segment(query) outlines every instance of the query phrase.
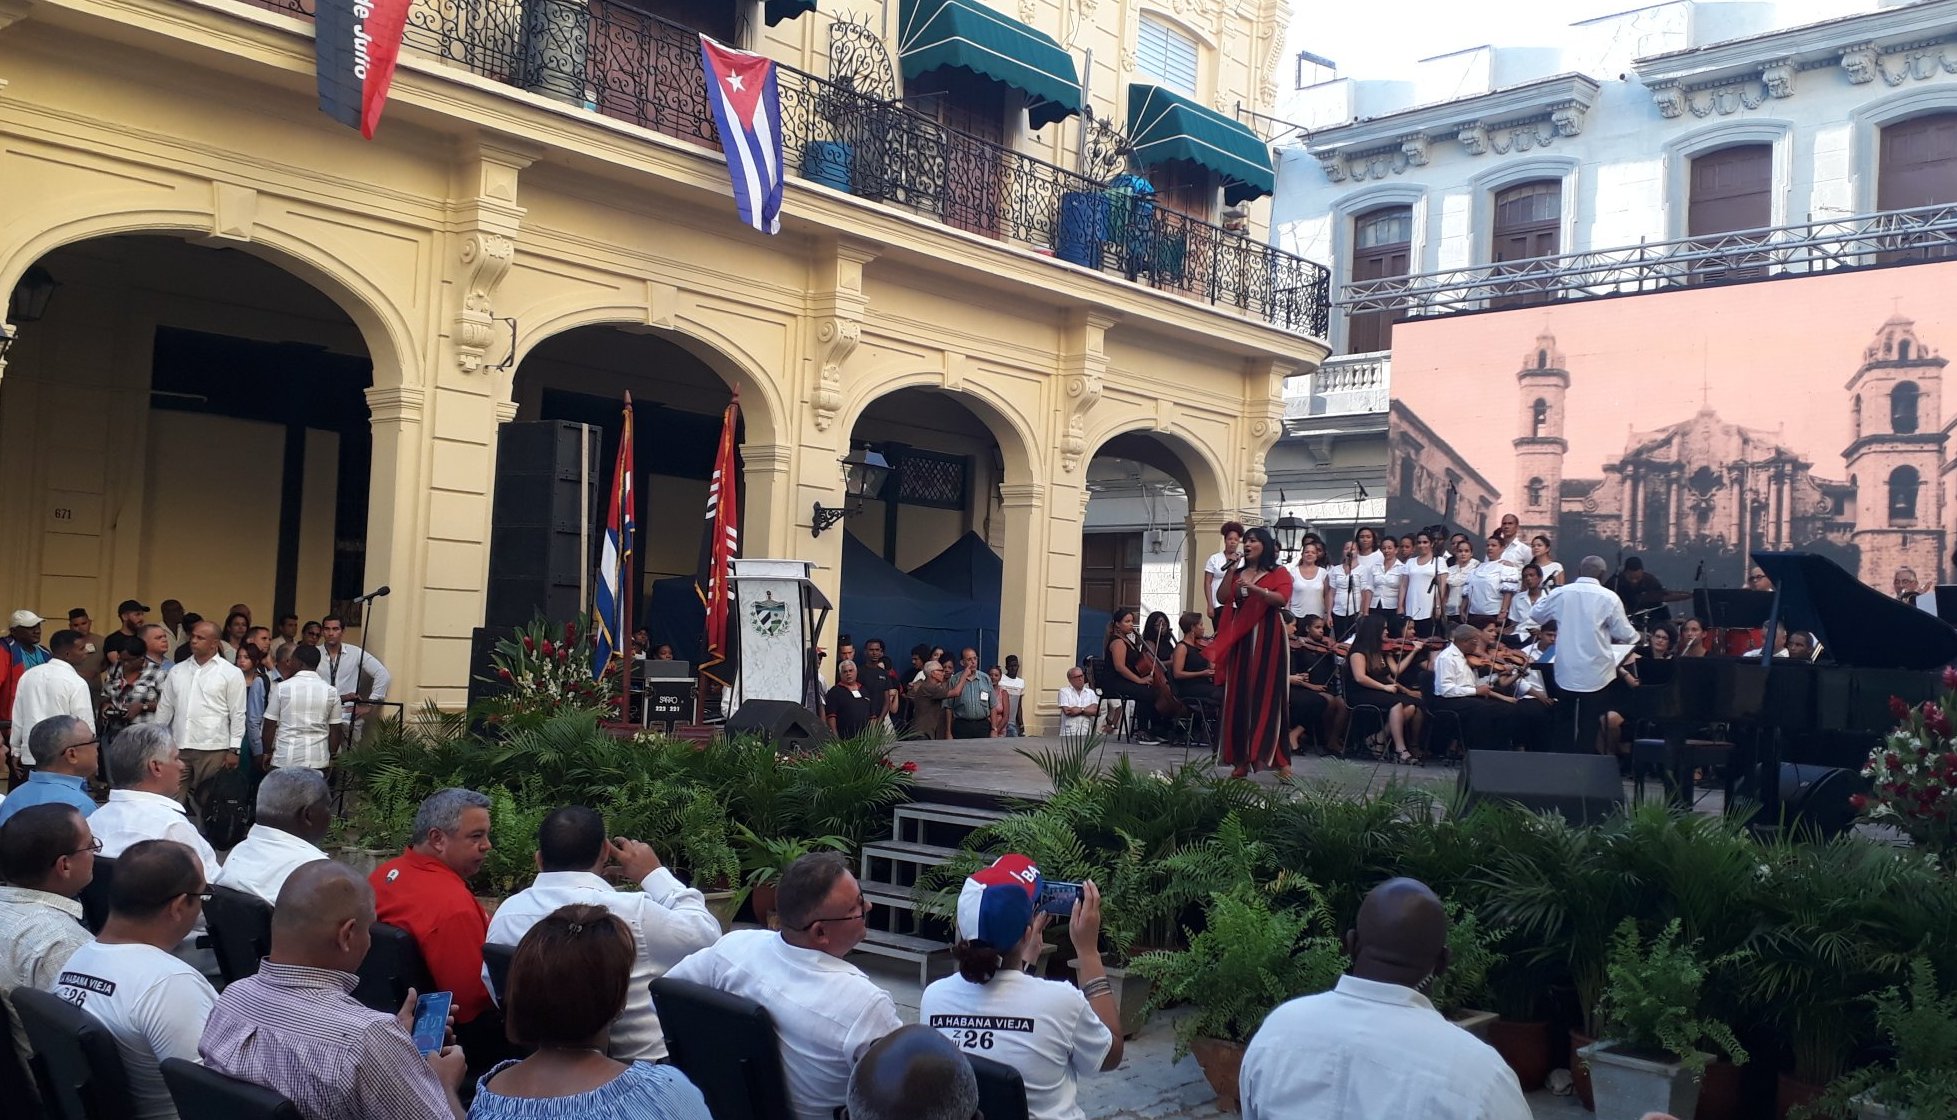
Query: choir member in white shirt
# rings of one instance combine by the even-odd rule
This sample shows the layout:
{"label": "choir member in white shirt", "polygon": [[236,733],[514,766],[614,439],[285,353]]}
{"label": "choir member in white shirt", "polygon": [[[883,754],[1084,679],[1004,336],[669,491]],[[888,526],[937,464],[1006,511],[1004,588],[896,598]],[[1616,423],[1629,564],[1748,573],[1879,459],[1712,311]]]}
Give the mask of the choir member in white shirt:
{"label": "choir member in white shirt", "polygon": [[1544,588],[1552,588],[1565,582],[1563,565],[1553,558],[1553,543],[1549,536],[1538,534],[1530,538],[1531,560],[1541,571]]}
{"label": "choir member in white shirt", "polygon": [[1415,633],[1423,639],[1438,635],[1442,610],[1445,579],[1443,566],[1434,552],[1432,535],[1426,531],[1413,536],[1413,550],[1409,558],[1401,562],[1400,610],[1404,618],[1415,622]]}
{"label": "choir member in white shirt", "polygon": [[1221,528],[1222,548],[1208,558],[1204,567],[1204,585],[1206,608],[1213,622],[1221,611],[1217,595],[1225,574],[1238,560],[1244,528],[1240,522],[1228,521]]}
{"label": "choir member in white shirt", "polygon": [[1472,543],[1464,536],[1457,534],[1449,540],[1449,563],[1445,578],[1445,608],[1443,618],[1444,623],[1457,623],[1463,620],[1463,607],[1468,580],[1479,565],[1479,561],[1474,557]]}
{"label": "choir member in white shirt", "polygon": [[1367,895],[1345,943],[1353,962],[1334,990],[1291,1000],[1272,1011],[1246,1046],[1239,1082],[1244,1120],[1373,1120],[1390,1117],[1460,1120],[1530,1120],[1531,1113],[1515,1074],[1493,1048],[1447,1021],[1421,993],[1433,974],[1447,967],[1447,918],[1441,902],[1429,888],[1413,879],[1389,879]]}
{"label": "choir member in white shirt", "polygon": [[1293,578],[1289,610],[1296,618],[1314,614],[1328,616],[1330,607],[1329,570],[1324,567],[1323,542],[1314,534],[1307,534],[1301,541],[1297,561],[1287,566]]}
{"label": "choir member in white shirt", "polygon": [[1520,585],[1519,568],[1511,569],[1502,559],[1503,545],[1499,534],[1488,538],[1486,559],[1472,569],[1467,576],[1462,608],[1464,622],[1478,628],[1492,621],[1507,622],[1513,597]]}
{"label": "choir member in white shirt", "polygon": [[1523,566],[1521,573],[1521,587],[1511,605],[1510,614],[1515,626],[1514,633],[1525,645],[1532,641],[1537,627],[1531,616],[1534,607],[1546,597],[1548,591],[1542,570],[1533,562]]}
{"label": "choir member in white shirt", "polygon": [[1341,563],[1329,569],[1327,575],[1328,618],[1331,622],[1335,639],[1348,641],[1363,610],[1365,572],[1359,566],[1355,542],[1348,540],[1344,546]]}
{"label": "choir member in white shirt", "polygon": [[1356,580],[1354,590],[1359,594],[1359,614],[1370,614],[1373,603],[1372,575],[1382,565],[1382,556],[1379,550],[1379,533],[1371,527],[1359,527],[1354,535],[1355,574],[1363,570],[1366,574],[1365,578]]}
{"label": "choir member in white shirt", "polygon": [[1530,544],[1520,536],[1519,519],[1513,514],[1503,516],[1498,533],[1502,539],[1503,547],[1501,559],[1519,575],[1519,569],[1533,557]]}
{"label": "choir member in white shirt", "polygon": [[1390,635],[1400,634],[1400,599],[1403,583],[1403,572],[1399,557],[1398,542],[1391,536],[1382,537],[1380,545],[1380,565],[1374,570],[1372,585],[1373,591],[1371,612],[1385,615]]}

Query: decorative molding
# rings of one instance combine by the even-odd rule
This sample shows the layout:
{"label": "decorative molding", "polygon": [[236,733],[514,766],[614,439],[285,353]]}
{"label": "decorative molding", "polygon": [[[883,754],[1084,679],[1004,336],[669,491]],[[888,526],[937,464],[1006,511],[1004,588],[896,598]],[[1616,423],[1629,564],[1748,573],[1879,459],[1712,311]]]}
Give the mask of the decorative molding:
{"label": "decorative molding", "polygon": [[464,375],[479,372],[494,335],[493,299],[497,289],[510,270],[514,258],[515,240],[497,233],[477,231],[464,235],[458,259],[463,300],[455,322],[454,333],[457,366]]}
{"label": "decorative molding", "polygon": [[0,32],[27,17],[34,6],[33,0],[0,0]]}
{"label": "decorative molding", "polygon": [[1686,100],[1684,92],[1675,82],[1656,83],[1650,87],[1656,108],[1664,119],[1676,119],[1684,113]]}
{"label": "decorative molding", "polygon": [[1893,72],[1878,59],[1875,64],[1876,72],[1888,87],[1898,87],[1911,80],[1924,80],[1940,74],[1957,74],[1957,60],[1953,60],[1944,45],[1939,44],[1934,51],[1924,50],[1905,55],[1902,68]]}
{"label": "decorative molding", "polygon": [[247,242],[252,240],[255,224],[258,195],[256,189],[213,180],[213,214],[211,237],[220,240]]}
{"label": "decorative molding", "polygon": [[496,400],[492,406],[493,414],[498,424],[511,422],[515,419],[519,410],[517,403],[513,400]]}
{"label": "decorative molding", "polygon": [[[1802,69],[1839,63],[1853,84],[1861,84],[1875,75],[1862,67],[1873,65],[1874,58],[1865,52],[1887,53],[1948,39],[1957,29],[1949,4],[1919,3],[1877,9],[1850,16],[1699,47],[1689,47],[1633,60],[1632,69],[1647,88],[1668,80],[1691,90],[1745,80],[1761,80],[1763,67],[1785,62]],[[1856,53],[1858,60],[1851,64],[1846,56]]]}
{"label": "decorative molding", "polygon": [[1594,80],[1579,74],[1565,74],[1490,93],[1395,113],[1315,132],[1306,148],[1317,157],[1329,181],[1336,183],[1382,180],[1430,164],[1435,142],[1455,141],[1467,157],[1525,152],[1552,144],[1556,139],[1580,136],[1601,88]]}
{"label": "decorative molding", "polygon": [[1118,322],[1117,316],[1091,308],[1071,308],[1065,312],[1062,326],[1059,367],[1064,393],[1064,429],[1059,441],[1063,471],[1074,474],[1088,450],[1084,427],[1085,418],[1102,396],[1108,361],[1105,351],[1106,332]]}
{"label": "decorative molding", "polygon": [[1792,96],[1794,92],[1794,83],[1798,68],[1792,59],[1784,58],[1765,65],[1761,71],[1761,78],[1769,97],[1776,99],[1784,99]]}
{"label": "decorative molding", "polygon": [[880,248],[869,242],[837,235],[820,241],[815,270],[819,280],[812,295],[811,309],[816,319],[811,360],[816,376],[810,390],[810,407],[818,431],[827,432],[845,403],[842,390],[843,369],[860,342],[862,325],[867,308],[863,279],[866,266],[877,257]]}
{"label": "decorative molding", "polygon": [[1043,506],[1046,490],[1046,483],[1032,481],[1030,482],[1006,482],[999,485],[1001,505],[1004,509],[1024,508],[1037,510]]}
{"label": "decorative molding", "polygon": [[423,417],[425,391],[418,386],[399,385],[383,387],[369,387],[364,392],[372,423],[419,423]]}
{"label": "decorative molding", "polygon": [[1879,53],[1872,44],[1864,43],[1843,49],[1840,53],[1839,66],[1851,84],[1858,85],[1870,83],[1876,78],[1879,66]]}
{"label": "decorative molding", "polygon": [[1429,162],[1429,141],[1427,136],[1420,132],[1401,138],[1400,149],[1408,167],[1426,167]]}

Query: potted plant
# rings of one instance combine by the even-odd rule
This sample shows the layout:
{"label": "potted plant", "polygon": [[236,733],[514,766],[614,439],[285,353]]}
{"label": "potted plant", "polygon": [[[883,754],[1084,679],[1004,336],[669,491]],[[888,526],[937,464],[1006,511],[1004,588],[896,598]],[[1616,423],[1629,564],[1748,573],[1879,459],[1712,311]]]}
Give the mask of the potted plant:
{"label": "potted plant", "polygon": [[1913,707],[1892,695],[1889,708],[1899,724],[1871,754],[1860,774],[1872,784],[1867,794],[1856,794],[1850,801],[1871,820],[1892,825],[1910,836],[1919,848],[1941,854],[1957,846],[1957,734],[1953,734],[1953,721],[1957,719],[1957,668],[1944,669],[1940,697]]}
{"label": "potted plant", "polygon": [[1612,936],[1607,967],[1607,983],[1597,1008],[1606,1036],[1579,1051],[1579,1059],[1589,1063],[1599,1120],[1636,1120],[1651,1111],[1694,1120],[1701,1074],[1711,1057],[1697,1047],[1708,1040],[1726,1052],[1737,1065],[1745,1063],[1747,1055],[1727,1025],[1702,1017],[1697,1010],[1710,967],[1699,959],[1695,943],[1680,944],[1680,922],[1674,918],[1648,946],[1641,941],[1635,920],[1626,917]]}
{"label": "potted plant", "polygon": [[847,851],[849,846],[844,838],[831,835],[811,838],[791,837],[762,838],[744,825],[736,824],[743,850],[742,867],[748,872],[743,885],[753,906],[753,913],[757,924],[770,927],[775,908],[776,888],[783,871],[798,859],[818,850]]}
{"label": "potted plant", "polygon": [[1304,908],[1273,909],[1268,892],[1251,886],[1216,896],[1205,910],[1206,928],[1191,937],[1187,949],[1144,953],[1133,960],[1133,970],[1153,980],[1152,1007],[1178,1000],[1193,1005],[1193,1012],[1177,1022],[1175,1060],[1194,1052],[1224,1111],[1238,1110],[1238,1077],[1245,1045],[1274,1007],[1293,997],[1332,988],[1347,963],[1343,947],[1330,931],[1330,916],[1321,899]]}
{"label": "potted plant", "polygon": [[1935,970],[1927,958],[1917,956],[1911,963],[1907,989],[1891,987],[1871,997],[1876,1021],[1894,1055],[1894,1061],[1863,1068],[1838,1079],[1815,1105],[1803,1110],[1809,1116],[1854,1117],[1858,1120],[1957,1120],[1957,993],[1940,995]]}
{"label": "potted plant", "polygon": [[1498,1018],[1496,1011],[1486,1009],[1492,1002],[1489,981],[1490,971],[1501,958],[1494,947],[1503,937],[1502,931],[1486,929],[1473,911],[1465,910],[1455,901],[1445,904],[1449,919],[1447,941],[1450,956],[1448,967],[1433,977],[1427,992],[1430,1002],[1450,1021],[1487,1042],[1489,1026]]}

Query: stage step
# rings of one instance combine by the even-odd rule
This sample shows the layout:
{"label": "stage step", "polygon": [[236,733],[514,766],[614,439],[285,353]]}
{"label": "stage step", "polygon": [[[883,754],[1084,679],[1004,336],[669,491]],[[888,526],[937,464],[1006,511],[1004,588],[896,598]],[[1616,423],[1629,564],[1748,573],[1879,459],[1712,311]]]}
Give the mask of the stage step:
{"label": "stage step", "polygon": [[894,807],[895,842],[926,845],[935,841],[956,845],[972,832],[1002,818],[1003,813],[955,805],[926,802],[912,802]]}
{"label": "stage step", "polygon": [[944,942],[915,936],[870,929],[854,951],[917,963],[919,967],[919,984],[923,987],[951,971],[950,946]]}
{"label": "stage step", "polygon": [[879,841],[865,844],[862,851],[859,878],[863,883],[888,885],[897,888],[912,888],[923,870],[947,861],[958,854],[959,849],[898,841]]}

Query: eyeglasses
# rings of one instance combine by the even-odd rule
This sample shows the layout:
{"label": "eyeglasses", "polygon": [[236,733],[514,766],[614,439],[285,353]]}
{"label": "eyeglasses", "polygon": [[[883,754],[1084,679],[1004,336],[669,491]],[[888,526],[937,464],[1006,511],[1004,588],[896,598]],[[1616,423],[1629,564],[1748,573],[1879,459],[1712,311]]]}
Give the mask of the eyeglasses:
{"label": "eyeglasses", "polygon": [[198,891],[184,892],[179,897],[193,897],[198,899],[202,903],[208,903],[214,896],[214,892],[208,889]]}
{"label": "eyeglasses", "polygon": [[92,838],[88,845],[83,848],[64,853],[64,857],[76,855],[86,852],[99,855],[103,851],[104,843],[98,838]]}
{"label": "eyeglasses", "polygon": [[97,738],[90,738],[92,739],[68,744],[61,749],[77,749],[84,748],[91,745],[99,745],[101,739]]}
{"label": "eyeglasses", "polygon": [[816,924],[827,922],[847,922],[866,918],[872,907],[867,898],[859,895],[857,911],[841,916],[815,919],[805,925],[794,928],[801,932],[812,928]]}

